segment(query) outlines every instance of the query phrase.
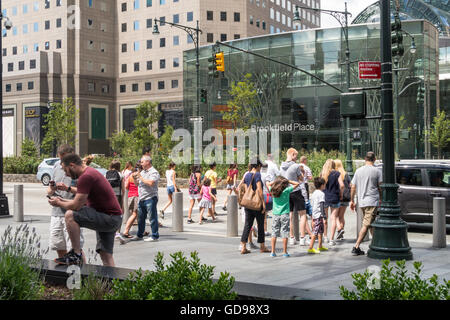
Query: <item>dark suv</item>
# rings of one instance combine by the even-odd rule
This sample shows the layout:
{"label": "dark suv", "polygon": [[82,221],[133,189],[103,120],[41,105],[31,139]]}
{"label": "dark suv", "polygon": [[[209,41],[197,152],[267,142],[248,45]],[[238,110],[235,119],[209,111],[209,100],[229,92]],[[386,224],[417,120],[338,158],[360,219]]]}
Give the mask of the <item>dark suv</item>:
{"label": "dark suv", "polygon": [[446,198],[446,224],[450,224],[450,162],[445,160],[441,161],[431,160],[403,160],[395,163],[396,181],[399,186],[398,193],[398,198],[402,213],[402,219],[408,222],[421,222],[432,223],[433,207],[433,197],[442,197]]}

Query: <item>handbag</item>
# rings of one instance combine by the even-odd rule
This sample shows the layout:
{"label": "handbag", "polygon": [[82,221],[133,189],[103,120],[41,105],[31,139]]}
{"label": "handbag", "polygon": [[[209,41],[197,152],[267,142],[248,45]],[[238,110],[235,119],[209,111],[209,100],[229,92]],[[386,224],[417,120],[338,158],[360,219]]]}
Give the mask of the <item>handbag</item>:
{"label": "handbag", "polygon": [[255,189],[253,191],[252,184],[255,174],[253,174],[251,181],[249,185],[244,184],[246,189],[244,194],[240,202],[240,205],[250,210],[260,211],[263,205],[263,204],[260,197],[257,193]]}

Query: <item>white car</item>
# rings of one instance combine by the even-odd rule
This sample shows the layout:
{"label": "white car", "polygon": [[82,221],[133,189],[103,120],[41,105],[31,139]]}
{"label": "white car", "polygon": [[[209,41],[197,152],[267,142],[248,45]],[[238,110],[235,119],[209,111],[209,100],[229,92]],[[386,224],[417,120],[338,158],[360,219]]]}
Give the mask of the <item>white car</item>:
{"label": "white car", "polygon": [[[55,163],[61,159],[58,158],[45,158],[38,167],[38,171],[36,176],[38,181],[42,181],[43,185],[48,186],[49,182],[52,178],[52,174],[53,168]],[[95,169],[101,173],[102,175],[106,175],[107,169],[103,168],[95,163],[91,162],[89,166]]]}

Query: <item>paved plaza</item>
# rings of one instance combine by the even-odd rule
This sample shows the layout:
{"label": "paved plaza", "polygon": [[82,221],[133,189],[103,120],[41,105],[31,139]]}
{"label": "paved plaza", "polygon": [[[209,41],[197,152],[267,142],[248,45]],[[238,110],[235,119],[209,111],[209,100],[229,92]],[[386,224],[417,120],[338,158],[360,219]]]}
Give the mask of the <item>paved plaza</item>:
{"label": "paved plaza", "polygon": [[[171,227],[172,221],[171,206],[167,211],[160,230],[160,242],[130,242],[121,246],[117,240],[114,249],[114,256],[117,267],[153,270],[153,261],[158,251],[163,251],[168,262],[170,254],[181,250],[187,255],[194,250],[198,252],[202,263],[216,266],[215,278],[227,270],[237,281],[307,290],[309,299],[341,299],[339,292],[340,284],[353,289],[351,274],[357,272],[363,272],[371,265],[381,266],[381,261],[371,259],[366,256],[352,256],[350,252],[356,239],[356,214],[348,210],[345,215],[346,221],[344,240],[338,241],[336,246],[330,248],[329,252],[313,255],[307,254],[307,246],[288,246],[289,258],[283,258],[281,254],[282,240],[277,241],[277,257],[271,258],[268,253],[261,253],[257,249],[246,255],[241,255],[239,251],[240,237],[244,223],[239,214],[239,237],[227,237],[227,213],[221,209],[226,195],[226,190],[218,190],[218,205],[216,209],[219,221],[212,223],[211,219],[202,225],[186,223],[188,201],[187,190],[182,190],[184,195],[184,232],[173,232]],[[433,274],[437,274],[441,280],[450,278],[450,247],[439,249],[432,248],[432,234],[430,225],[412,225],[409,230],[408,237],[413,254],[414,261],[423,261],[423,275],[429,277]],[[26,184],[24,186],[24,199],[25,222],[36,228],[37,232],[41,237],[41,247],[46,248],[48,244],[50,213],[51,209],[45,197],[45,187],[39,184]],[[92,253],[95,248],[96,241],[95,232],[85,229],[86,242],[84,250],[87,254],[87,260],[93,264],[101,264],[100,257]],[[13,183],[5,183],[5,192],[8,197],[11,216],[13,213]],[[20,225],[11,218],[2,218],[0,222],[0,234],[9,225]],[[166,203],[167,197],[165,188],[160,188],[159,194],[158,211]],[[198,222],[198,208],[196,205],[192,218]],[[366,252],[370,242],[364,242],[360,247]],[[55,252],[49,252],[46,258],[55,258]],[[270,237],[266,237],[266,245],[270,246]],[[268,219],[268,231],[270,229],[272,219]],[[130,233],[135,234],[137,227],[135,225]],[[412,260],[406,264],[412,270]],[[450,236],[447,234],[447,243],[450,243]],[[150,229],[147,220],[147,231]]]}

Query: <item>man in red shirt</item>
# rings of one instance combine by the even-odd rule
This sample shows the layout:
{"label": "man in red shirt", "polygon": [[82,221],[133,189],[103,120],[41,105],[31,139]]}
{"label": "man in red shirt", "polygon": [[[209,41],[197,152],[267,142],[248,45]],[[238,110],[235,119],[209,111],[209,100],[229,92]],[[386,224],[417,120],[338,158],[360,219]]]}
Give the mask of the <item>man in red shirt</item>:
{"label": "man in red shirt", "polygon": [[77,192],[74,199],[70,200],[63,199],[59,197],[51,197],[48,202],[53,206],[62,208],[66,210],[65,217],[67,229],[72,245],[72,250],[61,258],[55,259],[55,263],[68,265],[73,264],[81,264],[82,256],[80,245],[80,227],[88,228],[96,231],[97,239],[97,245],[96,250],[100,255],[104,266],[114,266],[113,254],[114,238],[116,230],[118,230],[122,222],[122,211],[113,190],[111,186],[104,176],[96,170],[84,164],[79,156],[75,154],[68,154],[62,159],[61,163],[66,175],[74,179],[78,179],[77,184]]}

